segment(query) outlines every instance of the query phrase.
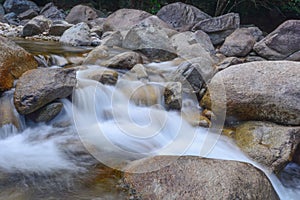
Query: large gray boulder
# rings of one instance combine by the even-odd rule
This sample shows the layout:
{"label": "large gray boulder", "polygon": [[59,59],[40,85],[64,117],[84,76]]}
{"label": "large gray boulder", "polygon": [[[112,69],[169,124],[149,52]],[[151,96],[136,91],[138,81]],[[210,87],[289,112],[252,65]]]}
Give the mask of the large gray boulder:
{"label": "large gray boulder", "polygon": [[[216,112],[226,109],[227,116],[228,118],[233,117],[239,120],[252,120],[269,121],[287,125],[300,125],[300,97],[299,93],[300,89],[300,63],[289,61],[262,61],[260,62],[254,62],[237,65],[232,66],[216,74],[212,79],[209,85],[209,89],[211,94],[207,93],[201,102],[202,106],[207,107],[211,109],[213,103],[215,112]],[[223,92],[222,88],[224,88],[227,96],[222,96]],[[213,101],[210,101],[210,94],[213,97]],[[222,106],[226,104],[226,107]]]}
{"label": "large gray boulder", "polygon": [[8,39],[0,36],[0,92],[3,91],[8,90],[12,88],[14,83],[14,80],[18,78],[25,72],[29,70],[37,68],[38,64],[32,55],[16,44]]}
{"label": "large gray boulder", "polygon": [[13,12],[18,15],[18,14],[22,13],[27,10],[32,9],[36,11],[37,12],[41,11],[40,10],[39,8],[34,2],[26,0],[6,0],[3,6],[7,14],[8,13]]}
{"label": "large gray boulder", "polygon": [[40,14],[45,16],[47,18],[53,20],[63,20],[66,16],[64,12],[56,7],[52,2],[51,2],[47,4],[41,9]]}
{"label": "large gray boulder", "polygon": [[165,32],[161,29],[159,27],[155,27],[151,26],[152,27],[135,27],[131,29],[130,30],[126,35],[123,41],[123,48],[134,50],[137,50],[141,52],[151,59],[156,60],[164,61],[166,60],[170,60],[176,57],[175,49],[174,49],[170,40],[166,32]]}
{"label": "large gray boulder", "polygon": [[240,24],[240,19],[239,14],[235,13],[228,13],[228,14],[203,20],[197,23],[192,29],[192,31],[194,31],[201,30],[209,34],[211,40],[214,45],[220,44],[220,43],[224,42],[225,38],[235,31],[235,29],[239,28]]}
{"label": "large gray boulder", "polygon": [[230,57],[231,56],[243,57],[247,55],[252,49],[254,45],[262,35],[262,31],[255,27],[251,27],[247,28],[243,28],[237,29],[230,35],[226,38],[224,44],[220,47],[220,52],[226,56]]}
{"label": "large gray boulder", "polygon": [[22,36],[26,37],[27,36],[32,36],[41,34],[46,31],[48,31],[52,22],[48,19],[42,15],[35,17],[28,22],[23,28],[22,32]]}
{"label": "large gray boulder", "polygon": [[203,12],[197,8],[191,5],[189,5],[179,2],[175,3],[169,4],[163,7],[158,11],[157,16],[172,27],[180,31],[185,30],[190,30],[191,27],[196,23],[202,20],[206,19],[211,18],[209,15]]}
{"label": "large gray boulder", "polygon": [[193,31],[200,30],[205,31],[203,32],[210,33],[224,31],[239,28],[240,22],[240,18],[238,13],[228,13],[228,14],[220,16],[207,19],[201,21],[196,24],[195,25],[192,29]]}
{"label": "large gray boulder", "polygon": [[272,60],[282,60],[284,59],[289,60],[300,61],[300,20],[288,20],[282,24],[271,33],[262,40],[255,44],[254,49],[259,55],[267,59]]}
{"label": "large gray boulder", "polygon": [[236,128],[235,135],[234,137],[237,144],[244,152],[257,162],[266,166],[276,173],[280,172],[291,159],[300,141],[300,126],[296,127],[281,126],[273,123],[266,122],[250,121],[252,122],[247,122],[240,125]]}
{"label": "large gray boulder", "polygon": [[211,59],[210,56],[215,54],[215,50],[210,40],[209,36],[205,33],[201,31],[198,31],[195,33],[187,31],[188,32],[183,32],[176,34],[171,37],[171,41],[179,56],[185,59],[191,59],[199,57],[207,57]]}
{"label": "large gray boulder", "polygon": [[157,156],[132,162],[126,169],[127,173],[125,173],[124,182],[129,185],[134,195],[130,198],[151,199],[211,199],[215,200],[220,199],[224,199],[228,200],[235,199],[279,199],[271,184],[265,174],[256,168],[249,164],[233,161],[216,160],[190,156],[175,157],[171,156]]}
{"label": "large gray boulder", "polygon": [[82,22],[87,22],[96,19],[98,16],[95,10],[92,8],[88,6],[82,5],[78,5],[74,7],[70,10],[70,13],[66,16],[65,20],[70,23],[72,24],[76,24]]}
{"label": "large gray boulder", "polygon": [[144,11],[132,9],[120,9],[118,10],[107,17],[104,24],[103,23],[103,28],[104,32],[109,31],[122,31],[131,29],[133,27],[138,24],[145,19],[151,16],[151,14]]}
{"label": "large gray boulder", "polygon": [[53,101],[60,98],[65,98],[72,94],[73,89],[76,85],[76,73],[75,69],[53,69],[41,68],[39,69],[31,70],[23,74],[17,83],[14,96],[14,103],[17,110],[20,114],[28,114],[33,112]]}
{"label": "large gray boulder", "polygon": [[59,41],[59,42],[72,45],[75,46],[87,46],[91,45],[90,30],[89,26],[84,22],[81,22],[70,28],[65,31],[61,37]]}

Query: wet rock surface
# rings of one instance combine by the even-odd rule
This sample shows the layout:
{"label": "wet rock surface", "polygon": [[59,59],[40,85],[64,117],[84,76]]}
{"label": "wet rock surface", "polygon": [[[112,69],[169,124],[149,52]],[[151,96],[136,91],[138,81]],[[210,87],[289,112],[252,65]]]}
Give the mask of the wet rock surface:
{"label": "wet rock surface", "polygon": [[238,198],[241,199],[279,199],[277,195],[265,175],[260,171],[251,165],[234,161],[215,160],[189,156],[176,157],[168,156],[158,156],[136,161],[130,164],[126,169],[127,172],[124,178],[125,183],[129,184],[136,192],[135,196],[144,199],[226,199]]}

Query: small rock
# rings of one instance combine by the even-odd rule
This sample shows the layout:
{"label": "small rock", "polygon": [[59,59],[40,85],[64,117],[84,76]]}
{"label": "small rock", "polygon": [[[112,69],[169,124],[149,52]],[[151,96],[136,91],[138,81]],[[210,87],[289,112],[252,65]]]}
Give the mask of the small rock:
{"label": "small rock", "polygon": [[87,75],[87,78],[97,81],[103,84],[114,85],[117,83],[118,77],[118,73],[115,71],[110,69],[100,68],[98,69],[93,71]]}
{"label": "small rock", "polygon": [[142,64],[138,64],[134,66],[130,71],[131,72],[130,75],[134,74],[135,79],[134,77],[133,80],[138,80],[142,81],[149,80],[148,74],[145,68]]}
{"label": "small rock", "polygon": [[106,61],[102,62],[103,67],[104,66],[106,66],[109,68],[127,69],[131,69],[134,65],[142,63],[142,59],[140,55],[138,53],[134,52],[126,52],[119,54]]}
{"label": "small rock", "polygon": [[210,59],[200,58],[196,58],[184,62],[179,65],[176,70],[176,71],[171,73],[168,79],[171,81],[180,82],[182,83],[183,90],[185,93],[192,94],[198,94],[201,90],[206,82],[214,75],[215,71],[212,60]]}
{"label": "small rock", "polygon": [[63,35],[64,32],[68,29],[72,27],[73,25],[63,20],[54,20],[49,30],[49,35],[59,36]]}
{"label": "small rock", "polygon": [[88,55],[85,59],[83,63],[84,64],[92,64],[101,65],[101,62],[109,57],[110,53],[109,47],[101,45],[93,49]]}
{"label": "small rock", "polygon": [[224,42],[227,37],[234,32],[234,29],[232,29],[230,30],[221,31],[210,33],[208,33],[208,34],[213,45],[218,45]]}
{"label": "small rock", "polygon": [[90,30],[89,26],[84,22],[80,22],[82,23],[79,23],[66,30],[61,37],[59,41],[62,43],[69,44],[75,46],[89,46],[91,45]]}
{"label": "small rock", "polygon": [[217,65],[217,69],[220,71],[225,69],[233,65],[244,63],[245,60],[241,58],[233,57],[228,57],[226,58],[219,63]]}
{"label": "small rock", "polygon": [[36,122],[48,122],[55,118],[61,111],[63,107],[63,104],[58,102],[54,102],[54,103],[47,104],[47,105],[41,108],[34,112],[29,114],[28,117],[32,120]]}
{"label": "small rock", "polygon": [[182,102],[182,86],[180,82],[168,82],[170,83],[166,83],[165,86],[163,96],[164,94],[164,100],[165,106],[167,110],[181,110]]}
{"label": "small rock", "polygon": [[[13,125],[19,130],[21,129],[21,125],[18,114],[14,111],[14,109],[12,99],[13,95],[9,92],[10,93],[4,93],[0,98],[0,128],[5,125],[11,124]],[[5,137],[5,135],[0,135],[0,138]]]}

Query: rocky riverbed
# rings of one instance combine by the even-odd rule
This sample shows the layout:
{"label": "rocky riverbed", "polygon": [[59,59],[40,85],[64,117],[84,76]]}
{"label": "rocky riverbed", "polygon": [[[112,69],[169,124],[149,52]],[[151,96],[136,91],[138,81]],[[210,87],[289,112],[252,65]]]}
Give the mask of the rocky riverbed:
{"label": "rocky riverbed", "polygon": [[[240,16],[236,13],[230,13],[213,18],[196,7],[182,3],[175,3],[164,6],[155,16],[142,10],[120,9],[106,17],[100,16],[98,11],[85,5],[77,5],[67,13],[50,3],[41,8],[31,1],[7,0],[0,7],[0,127],[0,138],[6,138],[4,128],[13,124],[15,132],[21,134],[33,126],[47,125],[72,126],[72,119],[56,122],[64,108],[63,100],[74,101],[74,91],[79,88],[81,79],[94,81],[101,84],[106,95],[112,86],[122,93],[127,100],[139,108],[150,108],[158,112],[163,109],[168,113],[175,113],[192,128],[204,127],[213,132],[222,134],[221,138],[227,141],[233,141],[249,157],[275,174],[280,174],[289,162],[299,166],[300,118],[300,20],[287,20],[269,34],[264,33],[257,27],[240,24]],[[249,199],[271,199],[286,198],[281,194],[277,194],[265,174],[253,166],[242,162],[207,159],[187,155],[174,161],[171,156],[165,154],[129,163],[124,169],[129,169],[122,180],[122,187],[126,187],[130,194],[128,198],[165,199],[230,199],[234,198]],[[146,169],[151,165],[160,166],[159,171],[149,172],[138,175],[130,173],[139,169]],[[298,180],[289,181],[283,174],[282,179],[291,188],[300,188]],[[105,120],[110,120],[114,115],[113,111],[104,110]],[[164,164],[170,160],[169,166]]]}

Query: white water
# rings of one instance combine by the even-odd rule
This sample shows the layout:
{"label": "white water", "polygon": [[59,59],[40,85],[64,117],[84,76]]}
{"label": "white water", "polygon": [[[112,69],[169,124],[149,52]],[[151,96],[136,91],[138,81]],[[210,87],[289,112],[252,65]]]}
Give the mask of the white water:
{"label": "white water", "polygon": [[[82,78],[80,71],[78,74],[78,86],[73,96],[73,103],[74,119],[78,133],[86,146],[97,159],[109,166],[117,168],[119,164],[127,159],[140,155],[144,156],[159,155],[193,155],[216,159],[233,160],[250,163],[260,169],[267,175],[281,199],[298,199],[300,194],[300,190],[290,189],[284,187],[275,175],[270,172],[244,155],[232,142],[225,138],[209,132],[203,128],[194,128],[184,121],[178,112],[167,112],[161,109],[161,106],[147,107],[139,107],[135,105],[118,89],[118,85],[115,87],[105,86],[100,83]],[[130,87],[131,82],[122,81],[122,87],[126,84]],[[112,157],[121,161],[117,164],[113,161]],[[216,144],[212,146],[206,144]]]}
{"label": "white water", "polygon": [[[0,139],[0,170],[10,172],[25,172],[50,173],[60,170],[66,170],[77,171],[82,169],[79,165],[68,158],[62,151],[63,147],[67,141],[77,139],[70,129],[58,128],[54,128],[53,124],[59,122],[72,119],[74,120],[76,129],[85,146],[93,156],[105,164],[116,168],[121,167],[124,162],[141,157],[156,155],[189,155],[204,156],[210,158],[228,160],[236,160],[250,163],[264,171],[271,181],[274,187],[281,199],[298,199],[300,192],[299,190],[285,188],[275,176],[248,158],[233,144],[229,140],[209,132],[203,128],[195,128],[191,126],[183,120],[179,113],[170,111],[168,112],[163,109],[162,105],[155,105],[151,107],[145,107],[137,106],[129,100],[127,96],[122,93],[119,87],[106,86],[91,80],[87,80],[83,78],[84,72],[78,72],[78,85],[73,95],[73,105],[67,100],[63,100],[64,106],[64,111],[57,118],[47,125],[43,124],[33,127],[28,127],[20,133],[15,131],[13,135]],[[130,81],[119,81],[123,88],[127,83],[129,88],[132,86]]]}

